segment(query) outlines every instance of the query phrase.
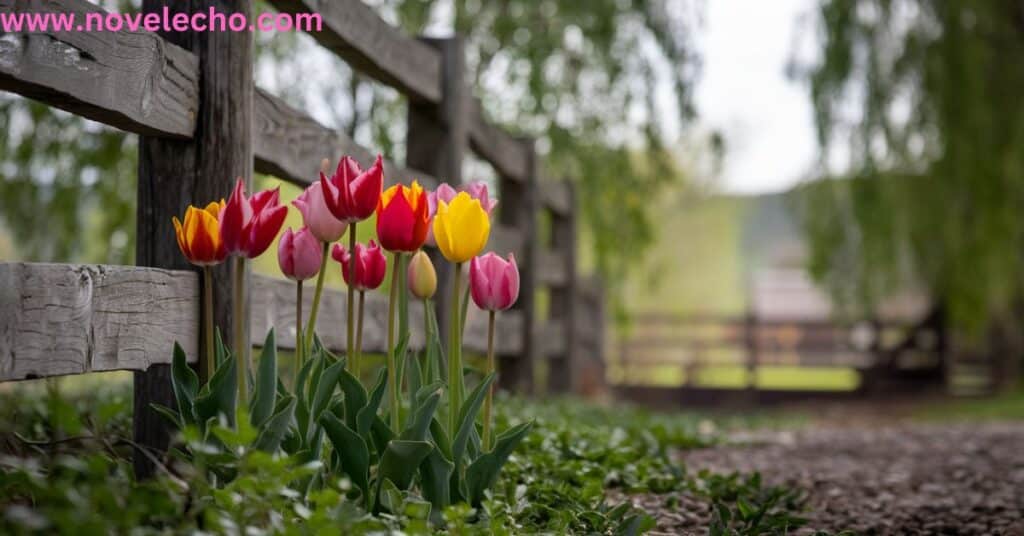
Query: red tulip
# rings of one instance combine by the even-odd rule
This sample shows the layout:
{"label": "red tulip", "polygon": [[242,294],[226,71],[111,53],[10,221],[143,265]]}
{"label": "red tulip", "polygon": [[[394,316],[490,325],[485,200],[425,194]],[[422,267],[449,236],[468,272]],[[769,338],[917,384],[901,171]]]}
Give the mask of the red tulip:
{"label": "red tulip", "polygon": [[382,190],[383,180],[382,156],[378,155],[373,165],[364,172],[353,158],[346,156],[341,159],[333,176],[329,178],[321,171],[320,180],[323,185],[324,199],[333,216],[347,224],[364,220],[373,214]]}
{"label": "red tulip", "polygon": [[400,184],[393,186],[382,193],[377,205],[377,233],[382,247],[389,251],[413,252],[419,249],[425,241],[430,222],[428,201],[426,193],[415,180],[410,188]]}
{"label": "red tulip", "polygon": [[246,197],[244,181],[239,176],[232,194],[225,206],[220,219],[220,234],[226,250],[229,254],[239,254],[250,259],[259,256],[268,248],[282,227],[287,214],[287,206],[280,205],[279,188],[257,192],[252,197]]}
{"label": "red tulip", "polygon": [[351,257],[348,249],[337,243],[332,250],[332,258],[341,264],[344,281],[352,288],[363,291],[375,289],[381,285],[386,273],[386,259],[381,249],[374,240],[370,240],[367,246],[357,243],[355,247],[356,252],[355,273],[355,282],[353,283],[349,269]]}
{"label": "red tulip", "polygon": [[283,274],[290,279],[298,281],[303,281],[312,277],[318,273],[323,260],[323,250],[320,242],[306,226],[293,233],[291,228],[286,229],[279,242],[278,255],[279,266]]}
{"label": "red tulip", "polygon": [[518,297],[519,289],[519,272],[513,255],[509,254],[508,261],[490,251],[484,255],[473,258],[470,263],[470,290],[474,303],[481,309],[490,311],[505,310],[512,306]]}
{"label": "red tulip", "polygon": [[322,242],[334,242],[343,236],[347,228],[347,224],[334,216],[327,207],[323,193],[323,186],[321,182],[315,182],[305,189],[302,193],[293,203],[302,213],[305,225]]}

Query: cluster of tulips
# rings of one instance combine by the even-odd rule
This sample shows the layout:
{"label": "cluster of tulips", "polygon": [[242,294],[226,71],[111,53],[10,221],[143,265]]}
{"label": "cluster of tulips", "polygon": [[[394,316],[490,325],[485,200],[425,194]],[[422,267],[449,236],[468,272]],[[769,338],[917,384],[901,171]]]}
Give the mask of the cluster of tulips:
{"label": "cluster of tulips", "polygon": [[[445,183],[429,193],[415,181],[410,185],[397,184],[383,191],[383,165],[380,157],[365,171],[352,157],[343,157],[330,177],[323,172],[293,203],[303,217],[304,227],[285,230],[279,241],[278,260],[283,275],[296,282],[296,376],[291,394],[277,379],[274,331],[270,330],[254,375],[250,373],[249,343],[240,309],[233,316],[234,353],[224,348],[212,324],[212,267],[232,257],[234,304],[239,308],[245,299],[245,262],[266,252],[283,227],[288,207],[281,204],[278,188],[246,195],[244,182],[239,178],[229,199],[187,209],[183,221],[173,220],[179,247],[189,262],[204,269],[205,362],[198,377],[186,365],[181,349],[177,347],[172,371],[178,411],[162,409],[177,425],[207,428],[209,418],[225,418],[234,424],[242,412],[260,432],[257,446],[268,451],[282,450],[306,460],[319,457],[324,432],[335,448],[326,466],[349,476],[361,493],[368,509],[388,508],[379,500],[388,489],[407,490],[417,481],[424,496],[439,510],[454,501],[479,502],[515,446],[529,429],[529,422],[496,436],[491,427],[491,408],[495,375],[494,346],[495,312],[512,307],[519,293],[519,273],[513,256],[481,255],[490,234],[490,216],[496,204],[484,183],[473,183],[459,191]],[[391,254],[386,365],[369,391],[360,382],[365,293],[380,288],[387,271],[386,251]],[[329,257],[338,262],[347,288],[346,354],[339,358],[323,347],[315,331]],[[489,312],[487,369],[471,394],[466,393],[461,340],[469,296],[478,307]],[[429,242],[454,266],[447,357],[442,347],[431,301],[437,288],[437,274],[429,256],[421,249]],[[409,354],[408,295],[423,302],[426,341],[420,360]],[[364,244],[356,242],[357,224],[376,214],[376,239]],[[309,318],[303,327],[303,281],[318,277]],[[462,268],[469,262],[469,286],[462,291]],[[337,243],[348,232],[348,246]],[[385,385],[388,404],[381,403]],[[447,406],[439,404],[446,391]],[[482,406],[479,431],[475,426]]]}

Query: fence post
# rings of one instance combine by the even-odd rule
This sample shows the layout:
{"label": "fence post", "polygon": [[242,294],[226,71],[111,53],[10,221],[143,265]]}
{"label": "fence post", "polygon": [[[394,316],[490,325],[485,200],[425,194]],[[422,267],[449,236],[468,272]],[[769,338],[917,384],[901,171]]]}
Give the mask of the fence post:
{"label": "fence post", "polygon": [[[247,32],[161,32],[163,38],[198,55],[200,62],[200,100],[194,139],[185,141],[140,136],[139,143],[136,263],[141,266],[181,269],[190,268],[178,249],[171,221],[172,216],[181,217],[187,205],[203,203],[228,197],[236,176],[251,180],[253,165],[251,126],[253,83],[253,36]],[[154,365],[144,372],[136,372],[134,378],[134,410],[133,421],[135,441],[142,446],[161,451],[166,450],[169,440],[168,426],[164,419],[149,407],[152,402],[174,407],[169,365]],[[231,345],[231,304],[230,266],[226,263],[215,270],[215,323],[222,330],[226,344]],[[166,8],[171,14],[208,12],[210,3],[198,0],[144,0],[143,13],[160,13]],[[252,20],[252,0],[239,0],[234,2],[218,2],[218,10],[226,14],[239,13]],[[153,474],[154,465],[136,450],[133,463],[137,477],[144,478]],[[247,302],[243,310],[249,318]]]}
{"label": "fence post", "polygon": [[759,363],[759,339],[758,335],[759,327],[756,313],[752,310],[747,313],[745,320],[745,341],[747,352],[747,364],[746,362],[748,388],[752,393],[756,393],[757,389],[757,371]]}
{"label": "fence post", "polygon": [[499,355],[499,383],[502,388],[523,393],[532,393],[535,389],[535,317],[536,266],[538,246],[536,236],[536,221],[538,209],[537,179],[539,171],[539,159],[536,153],[533,138],[522,138],[518,141],[525,147],[528,160],[526,176],[519,181],[504,177],[500,181],[501,203],[498,208],[500,223],[518,229],[522,235],[522,249],[517,261],[520,273],[520,293],[513,310],[520,311],[522,320],[521,333],[521,353],[513,355]]}
{"label": "fence post", "polygon": [[564,255],[566,275],[565,281],[559,286],[553,286],[550,290],[550,320],[560,320],[565,340],[565,353],[558,356],[544,356],[549,366],[548,383],[552,392],[561,393],[571,392],[578,393],[580,376],[575,319],[575,304],[577,291],[576,260],[576,209],[574,183],[564,179],[569,204],[567,213],[552,211],[552,249]]}
{"label": "fence post", "polygon": [[[464,44],[460,35],[447,38],[421,38],[440,51],[442,60],[442,99],[439,106],[424,102],[410,101],[408,108],[407,154],[406,159],[407,166],[427,173],[456,187],[462,183],[462,165],[468,144],[468,95],[465,80],[465,61]],[[443,344],[447,347],[449,328],[449,308],[453,269],[436,248],[430,248],[428,252],[435,266],[438,277],[438,285],[435,297],[439,334]]]}

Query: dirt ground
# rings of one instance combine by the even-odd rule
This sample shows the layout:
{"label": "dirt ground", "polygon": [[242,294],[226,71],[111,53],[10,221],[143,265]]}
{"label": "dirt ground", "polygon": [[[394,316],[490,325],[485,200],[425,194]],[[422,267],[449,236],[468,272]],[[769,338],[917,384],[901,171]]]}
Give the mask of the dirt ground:
{"label": "dirt ground", "polygon": [[[690,470],[708,468],[720,472],[760,472],[766,483],[800,487],[808,492],[809,525],[799,533],[852,531],[857,534],[987,534],[1024,535],[1024,422],[984,423],[924,423],[901,419],[898,413],[826,411],[828,418],[816,418],[808,425],[795,430],[754,432],[736,437],[737,444],[686,452],[680,455]],[[660,533],[673,534],[703,533],[710,515],[707,505],[686,497],[679,508],[665,509],[660,498],[636,496],[632,501],[657,515]]]}

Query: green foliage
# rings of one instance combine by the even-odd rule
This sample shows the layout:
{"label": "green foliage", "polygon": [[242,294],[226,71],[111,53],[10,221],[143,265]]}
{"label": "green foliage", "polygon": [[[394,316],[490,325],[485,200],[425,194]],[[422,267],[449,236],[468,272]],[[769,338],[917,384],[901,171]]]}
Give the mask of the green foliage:
{"label": "green foliage", "polygon": [[806,524],[806,520],[793,514],[801,509],[805,499],[803,492],[779,487],[763,487],[759,473],[745,476],[735,473],[728,475],[716,475],[703,471],[694,483],[695,491],[709,498],[714,506],[714,512],[709,532],[713,536],[738,534],[747,535],[776,534],[787,534]]}
{"label": "green foliage", "polygon": [[[427,502],[412,492],[384,483],[381,489],[382,516],[371,516],[360,499],[355,480],[333,472],[307,491],[304,486],[324,464],[304,461],[297,455],[271,454],[252,447],[260,432],[242,418],[236,430],[214,422],[208,433],[235,455],[226,459],[220,449],[211,449],[195,427],[181,435],[180,444],[192,454],[191,459],[173,458],[154,480],[140,483],[131,478],[130,445],[123,440],[131,434],[130,383],[108,384],[102,388],[85,390],[69,399],[55,390],[0,394],[0,446],[0,534],[46,534],[59,532],[82,534],[137,533],[239,533],[246,527],[263,534],[367,534],[401,530],[410,534],[433,534]],[[734,530],[741,530],[735,519],[742,511],[773,503],[758,524],[763,533],[783,533],[782,526],[794,527],[798,505],[798,496],[763,486],[750,478],[687,474],[671,455],[673,450],[706,445],[709,439],[698,434],[696,418],[656,414],[629,407],[604,408],[568,400],[541,403],[505,398],[496,405],[499,429],[515,429],[524,422],[535,422],[477,509],[463,503],[444,508],[440,517],[450,534],[511,534],[534,533],[640,534],[653,528],[651,517],[627,503],[610,504],[608,491],[665,493],[690,492],[732,513]],[[76,418],[79,441],[56,441],[68,425],[63,404]],[[222,468],[215,473],[203,469],[215,466]]]}
{"label": "green foliage", "polygon": [[[815,24],[823,37],[821,58],[808,73],[819,136],[825,155],[837,148],[850,151],[852,180],[829,180],[806,188],[807,228],[812,248],[811,270],[845,301],[860,306],[870,305],[911,278],[923,284],[961,327],[977,329],[1024,298],[1024,257],[1020,256],[1024,224],[1018,213],[1024,196],[1024,102],[1019,97],[1024,78],[1020,59],[1024,54],[1024,16],[1019,2],[849,0],[821,0]],[[850,118],[850,110],[861,110],[859,117]]]}

